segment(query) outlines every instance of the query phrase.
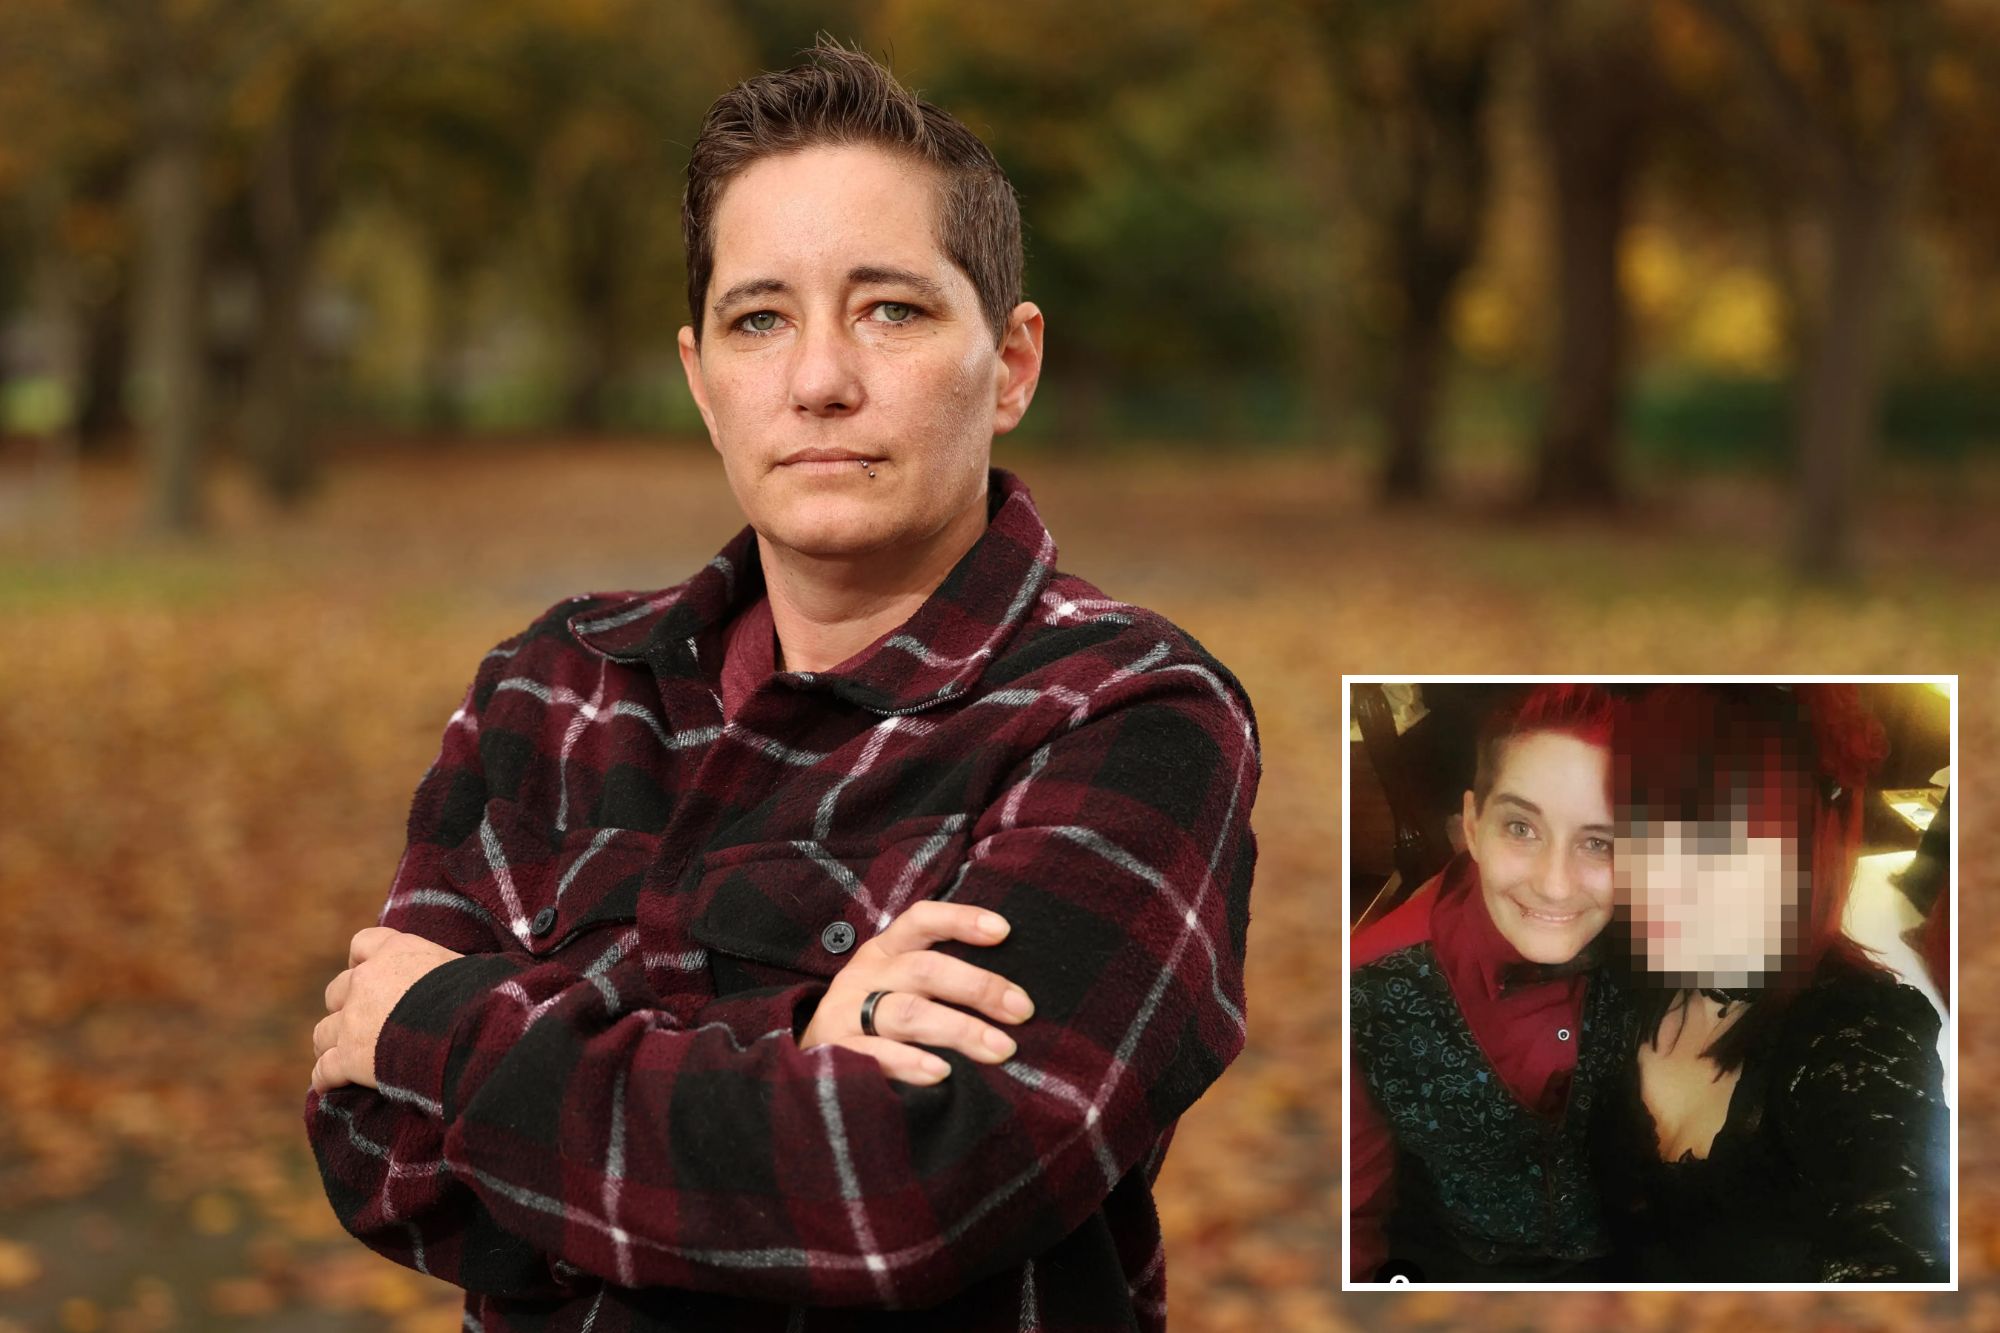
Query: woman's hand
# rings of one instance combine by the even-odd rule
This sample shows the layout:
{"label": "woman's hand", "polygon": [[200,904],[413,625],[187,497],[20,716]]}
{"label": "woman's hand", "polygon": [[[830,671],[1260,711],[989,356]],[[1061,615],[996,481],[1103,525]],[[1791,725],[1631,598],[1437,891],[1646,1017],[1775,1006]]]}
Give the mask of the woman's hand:
{"label": "woman's hand", "polygon": [[[966,905],[926,900],[910,906],[881,933],[860,946],[830,984],[799,1042],[801,1049],[834,1044],[874,1058],[889,1078],[917,1085],[935,1084],[950,1072],[948,1063],[918,1045],[951,1049],[984,1063],[1000,1063],[1013,1055],[1016,1043],[1000,1029],[950,1005],[964,1006],[1004,1023],[1020,1023],[1034,1012],[1028,995],[1004,978],[932,949],[932,945],[949,940],[987,946],[1005,939],[1009,923],[991,911]],[[874,1037],[863,1033],[860,1015],[869,995],[884,991],[873,1012]]]}
{"label": "woman's hand", "polygon": [[313,1037],[315,1060],[310,1087],[323,1093],[346,1083],[375,1087],[374,1050],[383,1024],[406,992],[431,969],[462,956],[421,936],[379,926],[363,929],[351,938],[349,967],[330,981],[323,998],[330,1013],[315,1026]]}

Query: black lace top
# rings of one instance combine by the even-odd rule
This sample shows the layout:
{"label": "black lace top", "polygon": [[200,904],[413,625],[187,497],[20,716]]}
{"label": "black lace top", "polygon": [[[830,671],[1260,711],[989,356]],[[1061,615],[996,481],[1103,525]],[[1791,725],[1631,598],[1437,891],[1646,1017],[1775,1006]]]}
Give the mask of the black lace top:
{"label": "black lace top", "polygon": [[1601,1117],[1594,1144],[1616,1254],[1612,1262],[1626,1280],[1653,1282],[1750,1281],[1946,1281],[1949,1277],[1949,1118],[1943,1095],[1937,1012],[1919,991],[1884,978],[1843,975],[1823,979],[1799,995],[1781,1024],[1747,1056],[1723,1124],[1706,1157],[1660,1161],[1653,1121],[1640,1094],[1636,1059],[1629,1060],[1610,1114]]}

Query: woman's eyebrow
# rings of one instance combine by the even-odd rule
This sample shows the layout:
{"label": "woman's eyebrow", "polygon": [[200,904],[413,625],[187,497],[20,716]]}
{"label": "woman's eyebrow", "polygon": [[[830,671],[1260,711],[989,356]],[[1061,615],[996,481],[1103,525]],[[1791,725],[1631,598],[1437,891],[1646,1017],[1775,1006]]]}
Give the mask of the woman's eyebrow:
{"label": "woman's eyebrow", "polygon": [[[1523,797],[1511,793],[1501,792],[1493,795],[1490,799],[1496,804],[1504,804],[1516,807],[1536,817],[1543,817],[1543,812],[1539,806]],[[1578,832],[1611,834],[1615,832],[1614,826],[1606,823],[1594,823],[1581,826]]]}
{"label": "woman's eyebrow", "polygon": [[927,300],[936,303],[944,303],[948,295],[942,284],[915,271],[893,267],[866,265],[850,269],[847,276],[850,285],[898,285],[911,288]]}
{"label": "woman's eyebrow", "polygon": [[718,318],[734,304],[753,297],[788,293],[791,289],[784,281],[773,278],[758,278],[740,282],[729,288],[712,303],[712,310]]}

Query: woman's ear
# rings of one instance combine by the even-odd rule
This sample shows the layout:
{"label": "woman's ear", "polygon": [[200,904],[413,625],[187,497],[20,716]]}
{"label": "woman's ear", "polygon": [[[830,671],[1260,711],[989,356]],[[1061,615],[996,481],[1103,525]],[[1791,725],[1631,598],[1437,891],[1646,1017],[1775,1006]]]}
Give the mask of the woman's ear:
{"label": "woman's ear", "polygon": [[1468,789],[1463,795],[1460,819],[1464,848],[1471,856],[1475,863],[1479,861],[1477,807],[1473,791]]}
{"label": "woman's ear", "polygon": [[994,435],[1005,434],[1014,429],[1025,414],[1037,386],[1042,365],[1044,320],[1039,308],[1032,303],[1022,302],[1011,313],[1008,327],[999,347],[996,369]]}
{"label": "woman's ear", "polygon": [[688,325],[678,330],[677,345],[689,391],[706,426],[713,446],[720,450],[702,371],[699,344],[692,326]]}

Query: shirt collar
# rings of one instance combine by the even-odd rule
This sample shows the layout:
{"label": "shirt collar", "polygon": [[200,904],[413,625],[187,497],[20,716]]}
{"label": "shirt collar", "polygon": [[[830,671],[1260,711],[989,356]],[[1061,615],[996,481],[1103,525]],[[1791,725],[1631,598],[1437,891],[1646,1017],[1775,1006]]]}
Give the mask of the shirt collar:
{"label": "shirt collar", "polygon": [[[989,472],[989,525],[984,533],[904,626],[832,672],[780,672],[777,678],[797,688],[824,690],[865,709],[885,715],[917,712],[966,693],[1026,616],[1055,568],[1056,544],[1040,518],[1026,485],[1004,469]],[[763,595],[764,581],[753,529],[746,527],[702,570],[681,585],[603,605],[570,617],[569,627],[580,643],[610,658],[692,667],[696,641]]]}
{"label": "shirt collar", "polygon": [[1432,911],[1433,941],[1449,973],[1463,981],[1475,981],[1480,994],[1490,1001],[1501,999],[1503,970],[1511,964],[1523,964],[1527,961],[1497,928],[1486,905],[1477,865],[1468,853],[1460,852],[1446,867]]}

